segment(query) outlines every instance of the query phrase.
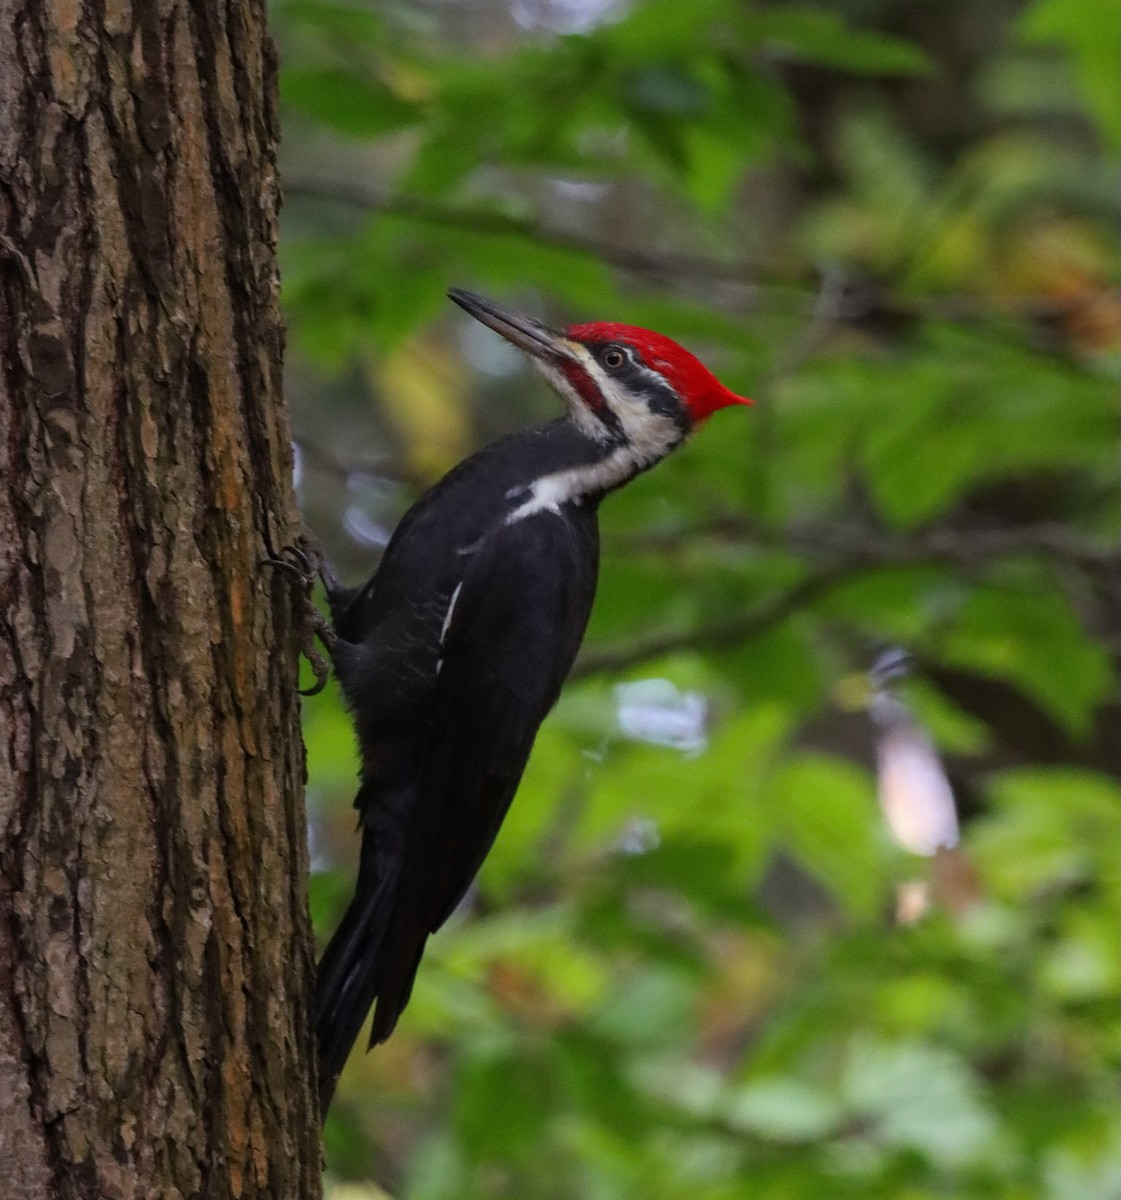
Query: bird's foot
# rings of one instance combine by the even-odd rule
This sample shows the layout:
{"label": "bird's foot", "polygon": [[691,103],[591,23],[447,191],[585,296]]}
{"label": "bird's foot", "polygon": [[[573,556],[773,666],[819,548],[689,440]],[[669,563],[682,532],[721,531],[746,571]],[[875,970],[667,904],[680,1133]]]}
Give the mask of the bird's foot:
{"label": "bird's foot", "polygon": [[340,581],[320,542],[305,528],[297,540],[297,544],[283,546],[279,553],[274,551],[266,538],[266,548],[270,555],[266,561],[288,573],[299,580],[311,590],[315,577],[319,578],[330,601],[338,594],[351,592]]}
{"label": "bird's foot", "polygon": [[330,654],[334,652],[337,636],[330,622],[319,610],[312,598],[316,575],[323,579],[325,587],[330,589],[331,581],[338,582],[317,540],[304,533],[295,545],[284,545],[276,552],[266,538],[265,545],[269,556],[259,561],[258,565],[272,567],[285,573],[299,588],[302,601],[301,639],[300,650],[312,667],[316,682],[311,688],[298,690],[302,696],[318,695],[326,686],[330,672],[330,665],[315,643],[317,638]]}

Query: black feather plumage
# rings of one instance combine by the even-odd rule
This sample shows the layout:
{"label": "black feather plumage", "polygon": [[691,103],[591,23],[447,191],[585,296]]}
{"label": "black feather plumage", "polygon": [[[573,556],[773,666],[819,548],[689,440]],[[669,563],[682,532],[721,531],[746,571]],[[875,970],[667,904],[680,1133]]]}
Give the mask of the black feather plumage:
{"label": "black feather plumage", "polygon": [[335,635],[333,662],[355,722],[362,761],[362,784],[357,798],[363,842],[356,894],[320,963],[316,1007],[322,1109],[328,1106],[340,1071],[371,1005],[375,1005],[370,1044],[388,1038],[409,998],[425,943],[459,903],[487,854],[514,797],[540,724],[556,700],[584,634],[595,590],[599,556],[598,501],[678,447],[698,421],[728,404],[748,403],[721,385],[691,354],[664,336],[630,326],[596,323],[558,332],[466,291],[448,292],[459,306],[526,352],[566,401],[570,416],[487,446],[446,475],[403,517],[372,580],[360,589],[346,589],[326,577]]}
{"label": "black feather plumage", "polygon": [[594,448],[565,420],[494,443],[460,465],[416,503],[399,525],[372,580],[361,590],[331,592],[337,642],[333,654],[335,668],[356,723],[362,762],[362,785],[356,800],[364,840],[356,894],[320,963],[315,1017],[320,1059],[321,1102],[325,1110],[343,1065],[371,1005],[376,1002],[371,1045],[388,1037],[409,997],[426,938],[446,920],[467,890],[495,838],[520,781],[539,725],[554,703],[582,640],[595,590],[598,561],[597,496],[586,496],[508,523],[544,459],[559,469],[594,462]]}

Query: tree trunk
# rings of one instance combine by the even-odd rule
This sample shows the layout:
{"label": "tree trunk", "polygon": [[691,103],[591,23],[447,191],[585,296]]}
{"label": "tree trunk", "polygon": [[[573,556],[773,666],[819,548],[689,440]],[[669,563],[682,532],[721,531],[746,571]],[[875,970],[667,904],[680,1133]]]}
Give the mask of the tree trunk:
{"label": "tree trunk", "polygon": [[61,0],[0,0],[0,1195],[7,1197],[317,1197],[320,1154],[308,1005],[313,973],[291,587],[256,562],[295,531],[289,432],[281,401],[282,331],[277,310],[275,65],[261,0],[118,0],[86,6]]}

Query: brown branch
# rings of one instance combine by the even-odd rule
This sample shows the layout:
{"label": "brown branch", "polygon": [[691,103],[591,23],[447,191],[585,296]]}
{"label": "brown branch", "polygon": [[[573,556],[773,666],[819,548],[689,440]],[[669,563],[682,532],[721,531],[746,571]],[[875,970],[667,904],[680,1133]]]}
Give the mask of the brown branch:
{"label": "brown branch", "polygon": [[801,311],[812,307],[816,293],[812,289],[774,280],[759,282],[765,273],[757,266],[680,253],[623,246],[611,240],[549,228],[529,219],[490,209],[444,205],[421,197],[391,195],[352,181],[320,181],[297,178],[285,181],[285,196],[346,205],[445,228],[485,235],[512,237],[601,260],[623,270],[649,276],[741,285],[753,290],[766,289],[770,296],[782,293]]}
{"label": "brown branch", "polygon": [[737,645],[772,628],[798,611],[821,599],[833,588],[846,580],[852,572],[841,568],[831,568],[811,574],[786,590],[771,597],[753,609],[696,628],[658,631],[615,646],[591,647],[580,655],[569,677],[576,679],[599,673],[619,672],[643,662],[682,650],[715,650]]}
{"label": "brown branch", "polygon": [[933,527],[900,535],[865,526],[835,522],[801,522],[774,528],[738,515],[724,515],[694,526],[613,537],[610,543],[619,550],[634,552],[666,552],[708,536],[751,546],[780,547],[816,555],[831,562],[860,567],[936,564],[970,567],[984,565],[1004,556],[1039,555],[1095,573],[1121,571],[1121,549],[1082,535],[1057,523],[1047,522],[1017,527],[963,528]]}
{"label": "brown branch", "polygon": [[1040,524],[1014,529],[963,530],[929,529],[906,538],[872,529],[828,523],[804,523],[781,529],[769,528],[739,517],[722,517],[693,528],[611,538],[615,550],[670,552],[702,536],[714,536],[756,546],[779,546],[818,554],[825,564],[793,586],[745,612],[694,628],[657,631],[616,645],[589,648],[578,658],[572,678],[618,672],[681,650],[719,650],[739,644],[764,633],[860,573],[883,567],[932,564],[972,567],[984,565],[999,557],[1036,553],[1078,567],[1104,580],[1121,580],[1121,556],[1116,550],[1054,524]]}
{"label": "brown branch", "polygon": [[[821,285],[808,278],[794,283],[757,264],[707,256],[621,245],[613,240],[551,228],[533,220],[487,208],[442,204],[422,197],[394,195],[352,180],[325,180],[288,177],[284,187],[286,197],[338,204],[472,234],[512,237],[602,261],[621,270],[658,280],[717,285],[744,290],[743,298],[708,296],[721,307],[736,311],[751,310],[764,294],[771,309],[784,305],[795,314],[813,316],[820,305]],[[1003,307],[967,294],[905,298],[876,287],[847,288],[843,284],[833,302],[837,321],[853,323],[882,318],[942,319],[958,323],[978,319],[1052,319],[1063,316],[1069,306],[1036,295],[1009,297]]]}

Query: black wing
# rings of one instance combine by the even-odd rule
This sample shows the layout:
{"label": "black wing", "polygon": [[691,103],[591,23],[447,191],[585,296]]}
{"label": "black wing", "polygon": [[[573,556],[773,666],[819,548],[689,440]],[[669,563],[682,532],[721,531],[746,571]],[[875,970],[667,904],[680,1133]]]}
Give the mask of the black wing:
{"label": "black wing", "polygon": [[387,1038],[407,1001],[427,936],[443,923],[465,893],[492,844],[518,786],[539,725],[555,701],[582,639],[594,594],[598,561],[598,536],[594,513],[577,508],[560,513],[543,512],[489,532],[471,557],[448,621],[427,735],[420,749],[416,789],[410,805],[394,905],[378,955],[376,978],[377,1007],[370,1044]]}

